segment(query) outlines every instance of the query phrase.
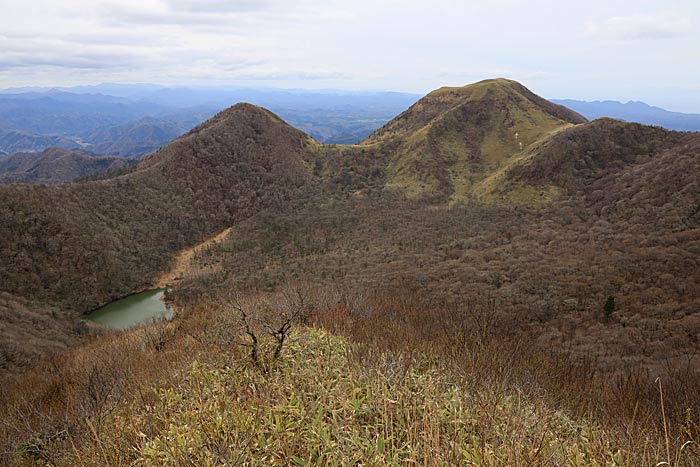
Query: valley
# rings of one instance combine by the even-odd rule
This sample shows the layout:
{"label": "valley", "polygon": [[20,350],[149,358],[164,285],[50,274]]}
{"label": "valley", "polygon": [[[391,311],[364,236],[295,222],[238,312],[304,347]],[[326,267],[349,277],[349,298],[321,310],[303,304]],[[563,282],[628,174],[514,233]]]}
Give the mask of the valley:
{"label": "valley", "polygon": [[[698,225],[695,147],[700,143],[697,136],[603,119],[588,123],[580,115],[542,100],[517,83],[493,79],[463,88],[442,89],[430,94],[359,145],[325,147],[263,109],[243,104],[232,107],[137,164],[129,173],[102,180],[55,186],[10,186],[0,189],[4,223],[0,234],[4,240],[2,281],[4,292],[57,307],[79,319],[80,314],[139,289],[176,284],[174,298],[193,306],[216,289],[237,288],[273,291],[286,284],[300,281],[359,288],[416,287],[438,300],[458,301],[490,296],[519,327],[533,331],[546,347],[567,345],[577,354],[595,356],[609,371],[628,364],[652,365],[679,358],[698,345],[696,328],[682,324],[696,322]],[[615,296],[619,305],[616,322],[600,324],[600,315],[607,296]],[[643,351],[634,341],[658,341],[657,348]],[[636,334],[654,322],[652,335]],[[668,191],[676,183],[684,189]]]}
{"label": "valley", "polygon": [[[40,379],[53,364],[75,388],[90,371],[115,390],[70,414],[69,429],[85,418],[113,435],[132,423],[142,431],[114,436],[114,447],[87,439],[72,451],[62,438],[40,437],[30,441],[40,447],[33,465],[57,445],[56,465],[69,465],[72,457],[103,448],[103,462],[116,466],[125,445],[138,445],[138,459],[159,459],[153,449],[182,435],[215,458],[216,449],[164,415],[172,412],[208,417],[217,411],[168,391],[182,386],[205,402],[209,391],[231,394],[233,382],[265,389],[244,396],[274,405],[278,396],[302,413],[287,397],[287,390],[303,399],[311,390],[282,378],[271,383],[275,363],[250,363],[247,354],[250,324],[235,311],[254,310],[271,321],[304,310],[297,339],[288,344],[295,359],[278,363],[302,381],[326,381],[304,363],[326,359],[351,401],[364,390],[351,383],[360,379],[373,390],[347,414],[344,407],[313,420],[314,429],[330,430],[326,417],[348,416],[346,423],[372,433],[375,451],[379,452],[378,418],[395,454],[401,438],[429,465],[437,462],[402,425],[390,401],[379,407],[373,397],[405,399],[413,384],[450,388],[453,402],[475,397],[474,436],[502,461],[486,465],[599,465],[641,465],[660,456],[663,437],[653,417],[660,411],[656,377],[665,382],[665,404],[679,457],[684,441],[697,438],[700,392],[700,135],[608,119],[588,120],[576,112],[542,99],[514,80],[497,79],[433,91],[356,145],[325,144],[294,128],[272,112],[250,104],[235,104],[119,173],[58,185],[0,185],[0,323],[0,369],[14,389]],[[178,311],[173,321],[113,334],[85,322],[85,313],[139,290],[173,285],[168,297]],[[7,395],[6,407],[40,406],[53,413],[73,394],[57,380],[22,398]],[[449,423],[425,423],[435,434],[433,448],[457,464],[475,460],[476,453],[451,452],[440,439],[462,439]],[[236,452],[266,452],[268,421],[259,421],[250,440],[219,441]],[[276,459],[333,456],[310,451],[313,441],[266,454]],[[535,453],[501,443],[505,433],[523,437],[517,446],[531,446],[535,435],[545,447]],[[488,413],[514,413],[529,412],[498,425]],[[252,423],[245,404],[227,411]],[[132,384],[149,395],[132,398],[126,388]],[[18,440],[24,436],[6,427],[5,437]],[[203,462],[184,456],[171,465]],[[155,422],[144,415],[145,408],[162,418]],[[139,365],[123,357],[129,354],[141,356]],[[305,430],[289,420],[291,433]]]}

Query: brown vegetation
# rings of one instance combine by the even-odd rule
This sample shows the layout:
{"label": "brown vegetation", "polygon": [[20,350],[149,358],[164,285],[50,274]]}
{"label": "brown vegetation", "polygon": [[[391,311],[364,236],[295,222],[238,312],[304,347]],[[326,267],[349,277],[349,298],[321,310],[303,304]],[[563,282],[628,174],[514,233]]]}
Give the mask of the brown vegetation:
{"label": "brown vegetation", "polygon": [[72,151],[60,148],[50,148],[40,153],[16,153],[0,160],[0,184],[15,183],[63,183],[109,171],[123,170],[134,164],[136,160],[117,157],[102,157],[79,151]]}
{"label": "brown vegetation", "polygon": [[[176,371],[193,358],[226,365],[203,354],[234,342],[208,341],[209,334],[220,335],[223,304],[233,291],[274,294],[297,282],[312,283],[322,299],[310,321],[348,337],[363,365],[384,351],[396,352],[408,361],[417,354],[434,358],[467,389],[493,387],[508,394],[524,394],[535,403],[604,425],[607,434],[601,442],[618,445],[628,466],[669,458],[659,420],[669,422],[676,455],[686,440],[697,440],[700,354],[700,137],[608,120],[581,123],[577,116],[533,98],[512,83],[499,81],[460,91],[437,90],[360,146],[321,146],[264,110],[248,106],[235,106],[143,161],[134,171],[115,178],[56,187],[15,186],[0,188],[0,259],[10,267],[0,269],[1,286],[13,296],[33,297],[32,309],[68,317],[153,282],[178,251],[233,226],[227,238],[192,252],[194,273],[179,281],[171,294],[184,320],[161,327],[157,335],[118,352],[147,352],[157,361],[172,356],[160,377],[174,384]],[[123,394],[120,384],[141,384],[131,377],[146,371],[151,385],[159,385],[149,364],[118,363],[119,375],[105,384]],[[105,448],[104,439],[84,430],[85,413],[70,421],[91,449]],[[44,435],[68,459],[77,452],[49,434]],[[31,401],[43,409],[37,420],[56,409],[39,394]],[[142,330],[112,338],[115,346],[126,344]],[[527,149],[520,152],[513,131],[529,137]],[[662,377],[665,405],[662,417],[656,378]],[[598,449],[597,463],[610,463],[608,447]],[[15,449],[28,434],[7,434]],[[26,403],[9,395],[8,408]],[[7,307],[18,311],[23,306],[14,297]],[[99,391],[91,396],[99,408],[104,398]],[[240,308],[229,326],[241,326]],[[483,437],[500,437],[484,427]],[[137,442],[120,438],[121,448]],[[529,465],[549,465],[539,457]],[[93,378],[82,373],[66,380]],[[514,126],[501,126],[508,115]],[[90,344],[110,346],[109,340]]]}
{"label": "brown vegetation", "polygon": [[[574,363],[565,355],[542,349],[521,336],[503,333],[501,310],[487,299],[461,303],[426,301],[421,295],[403,290],[370,296],[335,288],[313,289],[306,294],[307,326],[323,326],[344,340],[297,326],[278,357],[262,368],[251,359],[244,321],[236,307],[201,304],[168,323],[160,323],[106,337],[44,363],[14,380],[7,380],[0,398],[0,453],[3,465],[48,465],[60,466],[107,465],[263,465],[271,461],[313,466],[333,458],[341,465],[370,462],[374,465],[438,465],[442,462],[491,466],[522,465],[651,465],[665,460],[672,466],[696,466],[700,462],[697,396],[700,380],[688,373],[663,378],[663,409],[657,386],[633,375],[626,378],[602,377],[586,362]],[[236,303],[261,310],[299,309],[298,302],[284,302],[282,294],[239,296]],[[278,342],[271,337],[260,345],[274,353]]]}
{"label": "brown vegetation", "polygon": [[185,247],[196,243],[264,207],[288,199],[308,176],[302,156],[308,137],[283,123],[267,112],[250,106],[239,105],[215,117],[207,126],[197,128],[162,150],[143,160],[136,170],[117,178],[56,186],[14,185],[0,187],[0,236],[3,240],[0,250],[0,283],[5,291],[79,313],[143,287],[153,281],[160,272],[165,270],[171,255]]}
{"label": "brown vegetation", "polygon": [[206,269],[201,268],[197,268],[193,260],[196,255],[205,250],[215,247],[226,239],[231,232],[232,228],[227,228],[221,232],[192,247],[186,248],[177,253],[167,270],[156,279],[152,285],[155,288],[165,288],[174,284],[186,276],[191,277],[206,273]]}

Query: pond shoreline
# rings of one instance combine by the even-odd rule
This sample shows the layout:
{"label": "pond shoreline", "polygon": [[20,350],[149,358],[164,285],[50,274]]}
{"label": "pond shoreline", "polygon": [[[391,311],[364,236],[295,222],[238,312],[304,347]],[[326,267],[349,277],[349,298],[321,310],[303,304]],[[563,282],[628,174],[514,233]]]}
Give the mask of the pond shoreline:
{"label": "pond shoreline", "polygon": [[[200,252],[215,245],[222,243],[231,232],[233,227],[229,227],[218,233],[191,247],[182,250],[173,257],[171,264],[168,270],[159,274],[152,282],[127,294],[104,303],[82,314],[82,318],[94,323],[96,322],[95,317],[102,314],[106,308],[111,307],[118,308],[117,304],[121,302],[132,300],[143,294],[156,293],[162,292],[160,299],[167,311],[168,319],[172,319],[177,313],[176,305],[165,297],[165,293],[178,281],[186,275],[196,273],[192,268],[192,261],[195,255]],[[144,323],[134,324],[139,325]]]}
{"label": "pond shoreline", "polygon": [[172,319],[175,313],[173,308],[169,301],[165,300],[165,295],[169,288],[154,288],[140,292],[136,292],[111,302],[83,315],[85,319],[111,329],[122,330],[146,324],[155,320]]}

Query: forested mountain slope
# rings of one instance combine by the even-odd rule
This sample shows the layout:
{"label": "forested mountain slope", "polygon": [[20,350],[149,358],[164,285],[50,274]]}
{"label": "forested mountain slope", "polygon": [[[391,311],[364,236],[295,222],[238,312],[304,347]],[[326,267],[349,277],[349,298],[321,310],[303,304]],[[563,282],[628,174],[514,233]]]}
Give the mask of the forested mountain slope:
{"label": "forested mountain slope", "polygon": [[59,148],[50,148],[40,153],[17,153],[0,160],[0,183],[61,183],[113,170],[113,171],[126,169],[129,165],[135,163],[135,160],[115,157],[102,157],[80,151],[72,151]]}
{"label": "forested mountain slope", "polygon": [[267,111],[248,105],[237,105],[212,119],[143,161],[130,173],[113,179],[51,186],[41,185],[5,185],[0,188],[0,235],[3,244],[0,250],[0,282],[3,291],[65,310],[75,319],[83,312],[148,285],[159,272],[165,269],[171,256],[180,249],[226,227],[266,206],[286,200],[311,177],[303,156],[305,147],[310,144],[308,137],[285,124]]}
{"label": "forested mountain slope", "polygon": [[[699,346],[698,187],[700,183],[699,137],[605,119],[589,122],[574,112],[541,99],[516,82],[490,80],[461,88],[444,88],[431,93],[358,146],[321,145],[265,110],[249,105],[235,105],[140,162],[132,171],[116,178],[57,186],[0,186],[1,290],[62,312],[60,319],[73,319],[102,303],[148,286],[179,250],[233,226],[228,240],[195,256],[197,277],[185,278],[174,287],[175,302],[187,307],[215,300],[233,290],[274,290],[297,281],[370,292],[409,290],[443,303],[487,300],[498,304],[501,332],[526,335],[549,349],[569,349],[575,356],[596,358],[600,368],[613,371],[629,364],[657,365],[663,361],[679,361]],[[602,312],[609,296],[618,304],[610,316]]]}

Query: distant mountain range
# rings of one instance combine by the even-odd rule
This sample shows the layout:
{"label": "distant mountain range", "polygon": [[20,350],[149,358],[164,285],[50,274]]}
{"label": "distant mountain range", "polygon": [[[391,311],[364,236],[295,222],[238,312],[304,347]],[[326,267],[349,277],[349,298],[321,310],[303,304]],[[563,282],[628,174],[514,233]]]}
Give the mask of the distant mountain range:
{"label": "distant mountain range", "polygon": [[52,146],[74,149],[81,148],[96,154],[126,157],[140,157],[155,150],[231,105],[242,101],[267,107],[323,143],[357,143],[421,97],[413,94],[384,92],[314,91],[265,89],[160,87],[151,85],[101,85],[96,86],[55,89],[25,88],[0,91],[0,126],[6,132],[16,132],[11,135],[0,134],[0,151],[8,154],[21,151],[41,151]]}
{"label": "distant mountain range", "polygon": [[608,117],[630,122],[635,122],[649,125],[660,126],[668,129],[680,131],[700,131],[700,114],[690,114],[670,111],[641,102],[632,101],[625,103],[610,100],[602,101],[584,101],[568,100],[552,100],[552,102],[565,106],[583,115],[589,119]]}
{"label": "distant mountain range", "polygon": [[[166,87],[154,85],[104,85],[64,88],[22,88],[0,91],[0,156],[21,152],[40,152],[50,147],[84,150],[94,154],[124,157],[140,157],[156,150],[236,102],[248,102],[268,108],[296,127],[323,143],[350,144],[358,143],[416,101],[419,96],[414,94],[382,92],[318,91],[267,89],[187,87]],[[700,114],[682,114],[636,102],[553,100],[557,104],[563,105],[590,119],[608,117],[684,131],[700,131]]]}
{"label": "distant mountain range", "polygon": [[181,135],[200,122],[199,118],[194,118],[182,123],[165,119],[161,119],[150,117],[146,117],[139,120],[113,125],[101,127],[83,134],[83,140],[89,144],[89,149],[96,154],[105,154],[123,157],[139,157],[154,151]]}
{"label": "distant mountain range", "polygon": [[97,156],[80,151],[73,151],[60,148],[51,148],[39,153],[16,153],[10,156],[0,158],[0,184],[15,183],[61,183],[71,181],[79,178],[92,176],[99,173],[126,168],[134,163],[134,159],[115,157]]}
{"label": "distant mountain range", "polygon": [[77,149],[82,146],[72,139],[62,136],[52,136],[42,135],[22,130],[9,130],[0,128],[0,154],[11,154],[24,151],[27,152],[42,151],[49,147],[59,147],[67,149]]}

